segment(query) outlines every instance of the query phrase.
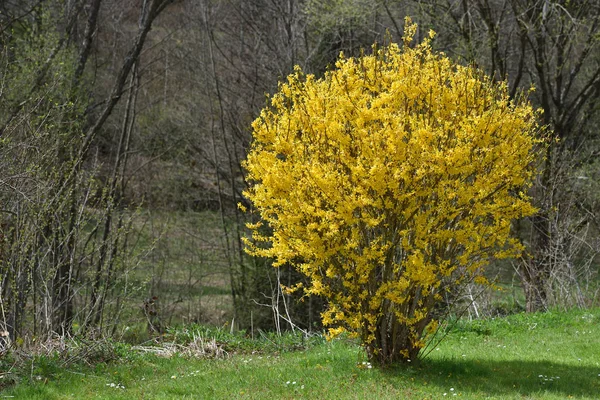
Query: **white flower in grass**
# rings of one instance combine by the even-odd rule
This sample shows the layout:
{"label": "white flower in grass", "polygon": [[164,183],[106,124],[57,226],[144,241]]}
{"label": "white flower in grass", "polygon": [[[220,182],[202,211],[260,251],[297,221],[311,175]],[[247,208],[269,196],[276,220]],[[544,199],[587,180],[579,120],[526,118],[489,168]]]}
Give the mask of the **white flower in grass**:
{"label": "white flower in grass", "polygon": [[125,389],[125,388],[122,384],[108,383],[105,385],[107,386],[118,389]]}
{"label": "white flower in grass", "polygon": [[362,362],[357,364],[358,367],[361,368],[371,369],[372,368],[372,364],[369,362],[364,361]]}

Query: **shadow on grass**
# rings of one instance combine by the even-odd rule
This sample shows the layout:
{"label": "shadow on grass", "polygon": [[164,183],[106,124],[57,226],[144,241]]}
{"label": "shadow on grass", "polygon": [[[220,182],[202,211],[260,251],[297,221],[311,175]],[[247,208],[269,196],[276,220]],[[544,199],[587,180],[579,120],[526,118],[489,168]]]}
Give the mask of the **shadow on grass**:
{"label": "shadow on grass", "polygon": [[433,360],[429,359],[422,361],[419,365],[406,369],[396,368],[386,371],[385,375],[393,376],[405,375],[432,385],[439,386],[442,392],[448,392],[451,387],[457,391],[465,394],[472,393],[484,393],[491,396],[527,396],[546,391],[566,398],[570,396],[579,397],[597,398],[600,393],[600,368],[596,367],[563,364],[547,361],[491,360],[459,360],[455,359],[441,360]]}

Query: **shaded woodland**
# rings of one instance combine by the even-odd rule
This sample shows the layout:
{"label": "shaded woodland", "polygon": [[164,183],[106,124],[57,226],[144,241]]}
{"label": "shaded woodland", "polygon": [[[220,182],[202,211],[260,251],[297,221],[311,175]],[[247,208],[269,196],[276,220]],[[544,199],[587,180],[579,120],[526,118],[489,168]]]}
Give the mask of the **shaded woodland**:
{"label": "shaded woodland", "polygon": [[[271,268],[270,261],[245,255],[241,238],[248,234],[243,224],[253,217],[238,210],[238,203],[250,206],[244,198],[244,171],[240,165],[251,143],[251,123],[265,105],[267,97],[296,66],[320,76],[343,53],[351,56],[369,52],[373,43],[400,40],[406,15],[419,24],[418,41],[431,29],[437,32],[433,47],[460,63],[475,65],[498,81],[506,81],[512,97],[527,95],[542,110],[549,145],[541,148],[538,177],[530,191],[539,212],[513,226],[528,250],[520,260],[490,266],[490,275],[523,291],[523,300],[503,312],[470,288],[463,294],[476,316],[518,310],[542,311],[552,307],[586,307],[598,303],[600,228],[600,4],[595,0],[394,0],[4,0],[0,4],[0,329],[5,344],[24,338],[79,334],[93,337],[119,334],[125,326],[140,320],[154,334],[163,331],[176,313],[182,322],[217,323],[243,329],[318,329],[322,300],[284,294],[279,283],[292,284],[305,279],[290,267]],[[226,292],[226,304],[200,300],[217,287]],[[164,282],[177,277],[186,283],[178,291]]]}

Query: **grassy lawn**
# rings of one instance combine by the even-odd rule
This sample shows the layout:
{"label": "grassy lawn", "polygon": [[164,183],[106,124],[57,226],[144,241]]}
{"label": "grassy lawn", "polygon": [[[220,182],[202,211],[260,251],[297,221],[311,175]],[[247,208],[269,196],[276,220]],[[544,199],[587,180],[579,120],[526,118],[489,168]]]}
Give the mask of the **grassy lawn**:
{"label": "grassy lawn", "polygon": [[452,327],[444,341],[423,360],[410,366],[385,369],[369,368],[360,349],[348,340],[327,341],[316,340],[303,351],[274,350],[271,346],[261,350],[260,343],[255,343],[254,351],[237,352],[224,359],[191,358],[178,355],[166,357],[126,350],[120,360],[91,366],[75,366],[60,368],[50,360],[38,360],[28,369],[20,370],[17,384],[1,392],[0,396],[24,399],[228,399],[236,398],[263,399],[438,399],[456,397],[471,399],[554,399],[577,398],[597,399],[600,395],[600,309],[530,315],[520,314],[505,318],[481,321],[461,321]]}

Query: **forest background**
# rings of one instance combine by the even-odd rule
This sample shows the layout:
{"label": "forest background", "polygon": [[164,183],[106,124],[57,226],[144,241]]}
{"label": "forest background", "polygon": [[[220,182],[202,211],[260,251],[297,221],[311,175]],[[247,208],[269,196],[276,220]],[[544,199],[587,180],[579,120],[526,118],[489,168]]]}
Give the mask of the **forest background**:
{"label": "forest background", "polygon": [[221,0],[3,0],[0,5],[0,327],[3,347],[54,335],[116,336],[137,342],[161,333],[171,324],[192,323],[227,325],[231,330],[319,330],[322,299],[282,293],[280,282],[290,286],[305,279],[290,267],[271,268],[270,261],[246,256],[241,242],[249,216],[239,211],[238,203],[250,206],[241,194],[246,187],[242,163],[251,142],[250,124],[266,103],[266,97],[297,65],[319,77],[343,53],[349,57],[370,51],[372,43],[401,39],[405,15],[418,22],[417,43],[432,29],[437,32],[433,47],[460,63],[477,66],[496,80],[506,80],[511,97],[530,90],[531,101],[543,110],[543,121],[552,139],[540,159],[539,175],[530,192],[539,211],[535,216],[515,223],[514,232],[528,248],[522,259],[490,265],[488,275],[498,283],[495,290],[482,291],[468,284],[455,298],[474,317],[565,307],[598,305],[600,236],[600,4],[595,0]]}

